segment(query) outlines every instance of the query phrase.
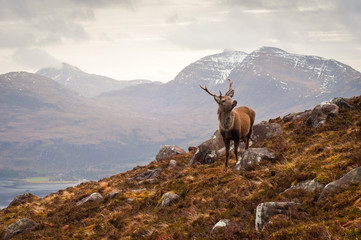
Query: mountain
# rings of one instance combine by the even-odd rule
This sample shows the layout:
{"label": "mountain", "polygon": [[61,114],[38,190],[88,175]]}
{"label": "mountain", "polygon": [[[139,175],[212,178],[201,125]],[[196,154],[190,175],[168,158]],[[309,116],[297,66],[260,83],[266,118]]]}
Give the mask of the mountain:
{"label": "mountain", "polygon": [[105,92],[123,88],[134,85],[151,82],[148,80],[136,80],[120,81],[112,79],[108,77],[92,74],[86,73],[78,68],[73,66],[66,63],[62,63],[62,68],[43,68],[36,72],[36,74],[42,75],[52,79],[65,86],[77,92],[81,95],[87,97],[93,97]]}
{"label": "mountain", "polygon": [[224,94],[228,87],[227,78],[232,78],[235,98],[240,106],[246,105],[254,109],[256,113],[256,122],[279,116],[291,112],[299,111],[339,96],[351,97],[361,94],[361,73],[346,65],[337,61],[316,56],[309,56],[289,53],[281,49],[270,47],[263,47],[248,54],[233,50],[227,50],[220,53],[204,57],[185,67],[172,81],[158,86],[150,85],[135,86],[128,88],[102,94],[99,99],[115,107],[125,101],[129,109],[134,109],[166,121],[182,123],[184,127],[182,131],[187,137],[178,144],[193,144],[200,141],[210,135],[218,127],[217,114],[217,105],[209,95],[199,88],[199,84],[206,85],[211,92],[218,94],[220,89]]}
{"label": "mountain", "polygon": [[[330,119],[321,127],[315,129],[304,123],[310,113],[286,122],[280,118],[269,120],[271,124],[281,124],[283,135],[253,144],[251,148],[267,148],[277,156],[273,161],[263,160],[258,164],[239,171],[232,169],[236,161],[232,156],[228,170],[224,169],[225,156],[221,157],[212,164],[187,166],[194,152],[173,156],[97,181],[86,182],[51,194],[43,198],[39,198],[30,194],[25,194],[15,198],[11,205],[0,212],[0,237],[11,234],[10,230],[13,223],[21,219],[31,219],[37,223],[36,227],[21,232],[20,227],[13,229],[20,232],[11,239],[37,239],[41,238],[64,239],[254,239],[298,239],[302,240],[325,239],[360,239],[360,194],[361,190],[360,177],[361,155],[359,150],[361,146],[361,96],[347,100],[354,109],[341,109],[338,115]],[[325,185],[337,189],[324,200],[319,200],[320,192]],[[266,216],[267,224],[260,232],[255,229],[255,220]],[[338,190],[336,182],[353,171],[352,186],[339,182]],[[321,190],[301,187],[306,182],[317,182]],[[165,205],[167,197],[175,194],[179,197]],[[271,208],[278,203],[284,208]],[[177,163],[175,167],[169,166],[171,161]],[[294,207],[286,207],[289,201]],[[264,203],[269,209],[260,207]]]}
{"label": "mountain", "polygon": [[342,96],[349,97],[359,95],[361,91],[361,73],[346,65],[335,60],[314,56],[308,56],[289,53],[280,49],[269,47],[263,47],[249,54],[239,66],[234,69],[229,76],[233,81],[236,94],[241,100],[239,102],[252,106],[262,114],[262,118],[269,117],[275,117],[292,111],[296,111],[313,106],[322,101],[328,100],[338,96]]}
{"label": "mountain", "polygon": [[[20,73],[11,73],[0,75],[0,120],[0,168],[21,171],[44,171],[55,173],[73,171],[77,172],[82,171],[81,176],[89,178],[85,173],[92,173],[92,179],[105,176],[111,171],[115,172],[151,160],[163,144],[175,144],[185,148],[192,145],[196,145],[205,140],[218,128],[217,105],[212,97],[199,88],[199,84],[206,85],[214,93],[225,92],[228,87],[228,76],[232,79],[236,99],[239,105],[247,105],[255,110],[257,122],[307,108],[339,96],[349,97],[361,94],[361,73],[340,62],[315,56],[308,56],[289,53],[277,48],[264,47],[248,54],[239,51],[229,50],[202,58],[187,66],[169,83],[146,82],[102,93],[98,97],[88,98],[82,97],[72,89],[51,79],[38,74]],[[69,82],[82,82],[85,78],[75,76],[93,76],[64,64],[61,76],[69,76]],[[60,72],[49,74],[54,77]]]}
{"label": "mountain", "polygon": [[175,77],[174,82],[181,84],[189,84],[194,85],[195,80],[201,83],[206,83],[212,85],[223,83],[226,81],[231,71],[236,67],[240,65],[243,60],[247,55],[248,53],[227,49],[220,53],[204,57],[186,67]]}
{"label": "mountain", "polygon": [[[75,92],[50,79],[40,75],[23,72],[15,72],[1,75],[0,76],[0,155],[1,177],[16,177],[43,174],[54,176],[58,174],[73,172],[75,178],[98,178],[135,165],[140,162],[147,161],[154,154],[151,149],[158,149],[162,143],[157,141],[157,137],[146,140],[148,136],[154,133],[153,126],[159,124],[145,116],[137,117],[138,113],[127,110],[126,114],[111,109],[107,106],[102,105],[91,99],[81,97]],[[140,148],[146,150],[134,159],[133,152]],[[7,176],[7,170],[16,170],[21,175]],[[149,135],[138,136],[137,132],[147,130]]]}

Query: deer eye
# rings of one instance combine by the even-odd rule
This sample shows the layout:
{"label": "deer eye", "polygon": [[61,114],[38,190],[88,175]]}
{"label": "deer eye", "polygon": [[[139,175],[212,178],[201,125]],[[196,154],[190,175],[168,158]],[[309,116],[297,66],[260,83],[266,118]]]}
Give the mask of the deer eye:
{"label": "deer eye", "polygon": [[222,100],[222,103],[226,102],[224,101],[226,100]]}

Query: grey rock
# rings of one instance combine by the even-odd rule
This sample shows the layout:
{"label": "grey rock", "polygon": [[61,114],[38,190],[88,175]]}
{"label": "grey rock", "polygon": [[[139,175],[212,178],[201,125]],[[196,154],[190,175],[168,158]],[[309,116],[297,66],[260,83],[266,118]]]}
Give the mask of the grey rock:
{"label": "grey rock", "polygon": [[142,183],[146,181],[147,182],[153,182],[159,175],[162,171],[162,169],[161,168],[157,168],[155,169],[148,169],[144,172],[136,175],[132,177],[127,180],[129,182],[134,181],[138,181]]}
{"label": "grey rock", "polygon": [[216,223],[213,227],[211,231],[211,233],[216,230],[222,228],[226,227],[231,224],[231,221],[228,219],[222,219]]}
{"label": "grey rock", "polygon": [[7,239],[12,237],[15,235],[31,230],[35,228],[38,224],[34,221],[31,219],[25,218],[16,221],[8,226],[5,230],[4,236],[3,239]]}
{"label": "grey rock", "polygon": [[342,192],[348,189],[353,186],[361,183],[361,167],[358,167],[345,174],[344,176],[339,179],[332,182],[331,182],[325,186],[319,198],[319,201],[325,199],[334,195]]}
{"label": "grey rock", "polygon": [[102,201],[104,199],[100,193],[94,192],[96,193],[93,193],[87,197],[84,198],[77,202],[76,205],[79,206],[85,203],[90,202],[95,202]]}
{"label": "grey rock", "polygon": [[348,104],[346,100],[345,99],[340,97],[335,97],[337,98],[332,99],[330,102],[337,105],[339,108],[344,109],[353,109],[354,107],[352,105]]}
{"label": "grey rock", "polygon": [[296,184],[293,186],[287,189],[282,193],[284,193],[291,190],[298,189],[303,189],[309,192],[323,191],[324,185],[319,183],[319,182],[314,179],[312,180],[304,181]]}
{"label": "grey rock", "polygon": [[119,194],[121,192],[118,191],[114,191],[116,192],[112,192],[107,195],[106,200],[108,200],[116,198]]}
{"label": "grey rock", "polygon": [[161,202],[161,206],[169,206],[174,203],[178,201],[180,197],[176,193],[170,192],[168,192],[164,194]]}
{"label": "grey rock", "polygon": [[171,161],[170,159],[169,166],[169,167],[173,168],[177,166],[177,161],[173,159]]}
{"label": "grey rock", "polygon": [[224,143],[223,138],[218,130],[212,136],[209,140],[208,140],[199,145],[195,153],[191,159],[188,165],[189,166],[196,163],[205,164],[209,164],[214,163],[218,156],[217,151],[225,147]]}
{"label": "grey rock", "polygon": [[313,111],[309,110],[305,110],[307,111],[295,113],[291,113],[283,117],[283,121],[286,122],[291,122],[289,121],[300,119],[305,117],[309,115]]}
{"label": "grey rock", "polygon": [[265,202],[259,204],[256,209],[255,229],[258,231],[262,230],[266,225],[269,221],[268,222],[269,218],[275,215],[282,214],[289,215],[291,214],[291,210],[293,207],[297,207],[301,205],[302,204],[291,202]]}
{"label": "grey rock", "polygon": [[308,125],[310,125],[314,128],[317,128],[325,124],[326,120],[331,117],[337,116],[339,112],[339,107],[335,104],[328,102],[324,102],[317,106],[312,110],[312,112],[309,118],[308,117],[305,123]]}
{"label": "grey rock", "polygon": [[159,152],[156,156],[156,160],[158,161],[162,160],[166,158],[172,157],[172,156],[180,154],[185,154],[186,152],[186,151],[178,146],[174,145],[166,145],[162,147]]}
{"label": "grey rock", "polygon": [[8,207],[11,207],[20,205],[26,203],[32,202],[36,199],[38,199],[38,197],[32,194],[33,193],[26,193],[19,195],[17,195],[9,205]]}
{"label": "grey rock", "polygon": [[282,135],[283,133],[282,127],[279,125],[281,124],[275,123],[261,122],[261,123],[254,125],[253,128],[251,137],[252,141],[257,142],[259,142],[268,139],[278,136]]}
{"label": "grey rock", "polygon": [[249,166],[257,164],[263,160],[271,160],[275,159],[275,154],[266,148],[250,148],[242,152],[235,166],[235,170],[239,170],[247,168]]}

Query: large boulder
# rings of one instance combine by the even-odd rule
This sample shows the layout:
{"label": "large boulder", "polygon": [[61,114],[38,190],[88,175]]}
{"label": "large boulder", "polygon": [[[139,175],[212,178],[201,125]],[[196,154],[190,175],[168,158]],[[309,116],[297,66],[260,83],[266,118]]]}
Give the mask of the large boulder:
{"label": "large boulder", "polygon": [[156,160],[158,161],[162,160],[166,158],[172,157],[172,156],[180,154],[185,154],[186,152],[186,151],[178,146],[174,145],[166,145],[162,147],[159,152],[156,156]]}
{"label": "large boulder", "polygon": [[24,218],[16,221],[8,226],[5,230],[4,236],[3,239],[8,239],[14,236],[15,235],[31,230],[35,228],[38,224],[34,221],[33,220],[28,218]]}
{"label": "large boulder", "polygon": [[247,168],[249,166],[257,164],[263,160],[274,160],[275,158],[275,154],[266,148],[250,148],[242,152],[235,166],[235,170],[239,170]]}
{"label": "large boulder", "polygon": [[268,222],[269,218],[270,218],[275,215],[282,214],[283,214],[288,216],[292,214],[292,209],[296,208],[302,204],[291,202],[265,202],[259,204],[256,209],[255,229],[258,231],[262,230]]}
{"label": "large boulder", "polygon": [[257,142],[258,142],[274,137],[282,135],[283,133],[282,127],[277,123],[270,123],[263,121],[265,122],[262,122],[253,126],[252,134],[251,137],[252,141]]}
{"label": "large boulder", "polygon": [[19,205],[27,203],[32,202],[37,199],[38,199],[38,197],[32,194],[33,193],[26,193],[19,195],[17,195],[9,205],[8,207],[18,206]]}
{"label": "large boulder", "polygon": [[323,200],[327,198],[328,197],[332,196],[346,190],[353,186],[361,183],[361,167],[359,167],[352,170],[339,179],[332,182],[326,185],[323,190],[319,198],[319,200]]}
{"label": "large boulder", "polygon": [[198,146],[196,151],[189,163],[188,165],[191,165],[197,163],[203,164],[207,164],[214,163],[217,157],[218,157],[217,152],[217,151],[225,147],[224,143],[223,138],[218,130],[217,130],[211,138]]}
{"label": "large boulder", "polygon": [[161,206],[169,206],[178,201],[180,197],[175,193],[171,191],[166,193],[165,193],[161,199]]}
{"label": "large boulder", "polygon": [[337,98],[332,99],[330,102],[337,105],[339,108],[344,109],[353,109],[354,107],[352,105],[348,104],[348,103],[345,99],[340,97],[335,97]]}
{"label": "large boulder", "polygon": [[320,104],[322,105],[318,105],[313,109],[311,114],[309,118],[307,118],[306,123],[306,124],[312,126],[313,128],[317,128],[325,124],[326,120],[332,117],[333,117],[337,116],[339,112],[339,108],[336,104],[329,102],[324,102]]}
{"label": "large boulder", "polygon": [[314,180],[309,180],[298,183],[291,187],[285,190],[283,193],[285,193],[289,191],[298,189],[302,189],[309,192],[320,192],[323,190],[324,186],[324,185],[318,182],[317,180],[313,179]]}
{"label": "large boulder", "polygon": [[88,196],[82,199],[75,204],[78,206],[85,204],[83,203],[92,202],[98,202],[103,200],[104,199],[100,193],[95,192]]}

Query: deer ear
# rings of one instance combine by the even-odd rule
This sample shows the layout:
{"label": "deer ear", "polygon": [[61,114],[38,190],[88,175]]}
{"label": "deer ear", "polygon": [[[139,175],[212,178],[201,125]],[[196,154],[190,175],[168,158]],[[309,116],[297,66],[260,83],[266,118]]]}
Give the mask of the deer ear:
{"label": "deer ear", "polygon": [[234,90],[233,89],[227,93],[227,97],[228,96],[232,98],[234,95]]}
{"label": "deer ear", "polygon": [[221,99],[222,98],[218,96],[214,96],[215,101],[219,104],[219,103]]}

